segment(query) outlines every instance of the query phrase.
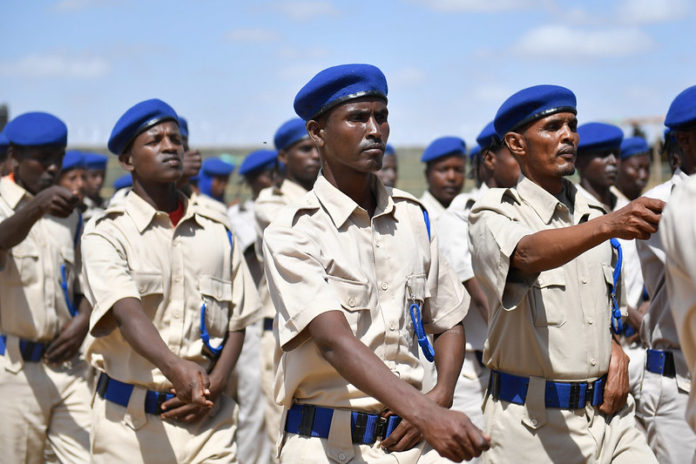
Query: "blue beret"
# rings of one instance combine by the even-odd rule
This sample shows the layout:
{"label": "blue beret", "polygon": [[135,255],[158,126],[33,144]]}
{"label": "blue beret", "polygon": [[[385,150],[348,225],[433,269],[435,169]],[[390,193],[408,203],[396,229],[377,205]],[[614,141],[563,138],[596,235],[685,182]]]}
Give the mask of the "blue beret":
{"label": "blue beret", "polygon": [[497,142],[501,139],[497,134],[493,120],[486,125],[478,135],[476,139],[478,144],[482,148],[489,148],[493,143]]}
{"label": "blue beret", "polygon": [[132,181],[132,177],[130,173],[128,173],[118,178],[114,181],[113,186],[114,190],[117,190],[128,187],[131,187],[133,183]]}
{"label": "blue beret", "polygon": [[88,170],[105,170],[107,165],[108,157],[97,153],[84,153],[85,161],[85,165]]}
{"label": "blue beret", "polygon": [[279,150],[285,149],[299,141],[310,137],[305,126],[305,121],[299,118],[294,118],[281,125],[279,129],[276,132],[274,138],[274,144],[276,149]]}
{"label": "blue beret", "polygon": [[9,140],[5,134],[3,133],[5,132],[0,132],[0,155],[3,155],[7,153],[9,146]]}
{"label": "blue beret", "polygon": [[496,132],[502,136],[508,132],[519,128],[530,122],[560,112],[571,112],[577,115],[576,104],[576,98],[572,91],[564,87],[552,85],[538,85],[521,90],[514,94],[503,103],[495,116],[494,123]]}
{"label": "blue beret", "polygon": [[429,162],[442,157],[450,155],[455,155],[466,156],[466,144],[461,138],[452,136],[445,136],[437,139],[430,143],[430,144],[425,150],[421,158],[421,162]]}
{"label": "blue beret", "polygon": [[180,116],[179,115],[178,120],[181,135],[186,138],[188,138],[189,134],[188,124],[186,119],[184,117]]}
{"label": "blue beret", "polygon": [[578,155],[589,154],[595,152],[613,149],[619,150],[623,137],[623,131],[618,127],[610,124],[594,122],[590,122],[579,126],[577,130],[579,138],[578,148],[577,151]]}
{"label": "blue beret", "polygon": [[481,153],[481,146],[477,144],[472,147],[469,153],[469,157],[472,158]]}
{"label": "blue beret", "polygon": [[379,97],[387,101],[388,88],[385,76],[380,69],[372,65],[364,64],[346,64],[325,69],[312,78],[298,93],[294,101],[294,108],[296,112],[303,120],[307,121],[315,118],[332,108],[349,100],[369,96]]}
{"label": "blue beret", "polygon": [[63,158],[62,165],[62,171],[66,171],[77,168],[85,168],[85,157],[83,153],[77,150],[71,150],[66,152]]}
{"label": "blue beret", "polygon": [[13,144],[23,146],[34,146],[53,145],[66,146],[67,142],[67,127],[64,122],[49,113],[41,112],[29,112],[18,116],[9,122],[4,129],[4,133],[8,139]]}
{"label": "blue beret", "polygon": [[262,149],[253,152],[246,156],[239,169],[239,175],[246,175],[256,171],[273,167],[275,165],[277,157],[277,150]]}
{"label": "blue beret", "polygon": [[696,86],[692,86],[681,92],[672,102],[665,118],[665,126],[671,129],[680,129],[696,124]]}
{"label": "blue beret", "polygon": [[385,147],[384,154],[386,156],[390,155],[391,156],[396,156],[396,152],[393,146],[392,145],[387,143]]}
{"label": "blue beret", "polygon": [[641,137],[629,137],[622,141],[620,147],[621,152],[620,154],[622,160],[631,156],[650,153],[650,148],[646,140]]}
{"label": "blue beret", "polygon": [[164,121],[171,120],[178,122],[178,117],[174,109],[166,103],[158,99],[151,99],[139,103],[130,108],[119,118],[114,127],[108,142],[108,147],[111,152],[115,154],[120,155],[139,134]]}
{"label": "blue beret", "polygon": [[203,161],[201,168],[201,173],[205,175],[213,177],[220,176],[228,176],[235,170],[235,166],[220,159],[220,158],[215,157],[213,158],[208,158]]}

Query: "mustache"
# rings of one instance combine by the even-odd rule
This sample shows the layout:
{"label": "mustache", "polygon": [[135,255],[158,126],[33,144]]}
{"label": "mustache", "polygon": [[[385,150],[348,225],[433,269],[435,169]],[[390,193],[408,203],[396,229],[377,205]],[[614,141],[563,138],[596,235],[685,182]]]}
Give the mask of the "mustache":
{"label": "mustache", "polygon": [[367,141],[360,143],[360,151],[362,151],[374,149],[378,149],[382,151],[386,150],[385,149],[385,144],[380,142]]}
{"label": "mustache", "polygon": [[562,148],[558,150],[557,155],[571,154],[575,156],[577,156],[577,147],[571,146],[573,147],[570,146]]}

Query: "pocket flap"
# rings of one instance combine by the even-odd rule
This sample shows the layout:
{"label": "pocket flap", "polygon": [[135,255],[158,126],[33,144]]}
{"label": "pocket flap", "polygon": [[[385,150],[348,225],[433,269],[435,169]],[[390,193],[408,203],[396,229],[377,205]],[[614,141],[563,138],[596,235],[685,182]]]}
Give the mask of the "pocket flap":
{"label": "pocket flap", "polygon": [[219,301],[232,301],[232,282],[223,280],[210,276],[201,276],[199,279],[199,290],[201,294]]}
{"label": "pocket flap", "polygon": [[163,286],[161,273],[132,271],[131,275],[141,296],[156,294],[163,294]]}
{"label": "pocket flap", "polygon": [[613,274],[613,268],[607,264],[603,264],[602,267],[605,280],[608,285],[612,286],[614,285]]}
{"label": "pocket flap", "polygon": [[556,286],[559,287],[566,287],[565,272],[561,269],[554,269],[549,271],[544,271],[540,273],[535,284],[538,287],[543,288]]}
{"label": "pocket flap", "polygon": [[370,292],[369,287],[366,283],[348,280],[331,276],[328,276],[328,281],[335,290],[340,300],[342,307],[350,311],[370,309]]}
{"label": "pocket flap", "polygon": [[61,256],[65,262],[70,263],[68,264],[73,264],[75,259],[75,253],[73,248],[69,247],[61,247]]}

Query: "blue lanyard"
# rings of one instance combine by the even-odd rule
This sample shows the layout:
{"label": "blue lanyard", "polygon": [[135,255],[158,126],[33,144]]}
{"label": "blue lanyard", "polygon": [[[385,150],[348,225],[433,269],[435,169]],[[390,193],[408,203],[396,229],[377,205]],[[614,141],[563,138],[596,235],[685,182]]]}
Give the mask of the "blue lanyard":
{"label": "blue lanyard", "polygon": [[[64,297],[67,306],[70,314],[73,318],[77,315],[78,311],[73,302],[71,301],[68,290],[67,275],[66,267],[64,263],[60,266],[61,278],[60,284]],[[78,222],[74,239],[74,247],[77,247],[77,243],[79,238],[82,226],[83,220],[82,214],[78,212]]]}
{"label": "blue lanyard", "polygon": [[611,294],[612,310],[611,327],[614,333],[618,335],[622,334],[623,330],[623,324],[621,318],[621,313],[616,296],[616,291],[621,274],[622,260],[622,249],[618,240],[613,237],[610,241],[612,247],[616,250],[618,255],[617,262],[614,268],[613,275],[613,284],[611,287]]}
{"label": "blue lanyard", "polygon": [[[213,347],[210,343],[210,336],[207,329],[206,320],[206,305],[204,301],[201,306],[200,315],[200,336],[202,341],[204,345],[215,357],[219,356],[223,348],[225,343],[225,339],[221,342],[219,346]],[[228,239],[231,249],[230,253],[230,257],[232,256],[233,244],[233,240],[232,235],[229,229],[226,229]]]}
{"label": "blue lanyard", "polygon": [[411,318],[416,334],[418,343],[420,346],[424,357],[430,362],[434,362],[434,350],[425,332],[421,316],[421,309],[419,304],[414,301],[409,305],[409,310]]}

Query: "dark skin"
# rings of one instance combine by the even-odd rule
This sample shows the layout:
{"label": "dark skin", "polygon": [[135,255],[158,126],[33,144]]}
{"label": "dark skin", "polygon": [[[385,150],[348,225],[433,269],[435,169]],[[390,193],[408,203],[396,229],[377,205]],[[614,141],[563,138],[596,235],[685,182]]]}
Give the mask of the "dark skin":
{"label": "dark skin", "polygon": [[[511,256],[511,265],[526,274],[534,274],[561,266],[588,250],[614,237],[626,239],[647,239],[651,234],[656,232],[664,202],[658,200],[641,197],[623,208],[575,226],[540,231],[522,238]],[[518,161],[525,176],[555,196],[561,192],[563,177],[574,173],[575,153],[578,141],[577,120],[573,113],[557,113],[535,121],[519,132],[508,132],[505,136],[505,143]],[[611,416],[625,405],[628,392],[628,359],[618,343],[613,338],[610,363],[604,393],[604,402],[599,408],[602,413]]]}
{"label": "dark skin", "polygon": [[451,202],[463,189],[466,173],[466,157],[460,154],[456,154],[442,157],[427,163],[425,174],[429,192],[446,208]]}
{"label": "dark skin", "polygon": [[102,187],[105,179],[105,171],[98,169],[86,169],[85,188],[85,195],[99,204],[100,204],[102,200],[100,193]]}
{"label": "dark skin", "polygon": [[78,197],[81,204],[85,196],[86,176],[86,171],[82,168],[76,168],[66,171],[64,171],[59,175],[58,184],[66,188]]}
{"label": "dark skin", "polygon": [[[225,346],[210,375],[198,364],[180,358],[170,351],[152,322],[145,314],[140,299],[125,298],[116,302],[110,311],[95,329],[95,334],[104,333],[114,326],[118,327],[123,336],[136,352],[157,366],[172,383],[176,398],[163,404],[167,410],[161,417],[186,423],[197,422],[207,414],[215,401],[224,390],[232,368],[237,360],[244,337],[244,331],[229,332]],[[182,174],[183,148],[177,123],[173,121],[165,121],[138,135],[128,149],[119,158],[122,167],[133,175],[133,191],[159,211],[172,212],[177,208],[179,199],[175,184]]]}
{"label": "dark skin", "polygon": [[[354,335],[341,311],[329,311],[313,319],[305,330],[326,360],[349,382],[386,405],[389,411],[402,417],[404,421],[382,445],[390,450],[408,449],[420,440],[421,436],[443,456],[456,461],[477,456],[489,446],[489,439],[471,423],[465,414],[444,408],[451,404],[454,386],[461,368],[465,344],[463,328],[459,325],[439,335],[436,341],[436,365],[438,372],[438,385],[426,395],[395,376],[377,356]],[[348,101],[331,110],[320,118],[307,122],[307,128],[321,155],[322,170],[327,180],[351,198],[372,216],[376,206],[376,201],[370,189],[370,175],[381,167],[385,145],[389,135],[388,112],[386,104],[382,99],[368,97]]]}
{"label": "dark skin", "polygon": [[[258,172],[248,173],[245,177],[245,181],[249,186],[252,192],[252,200],[255,200],[258,196],[261,190],[272,186],[274,181],[274,168],[268,168]],[[257,286],[263,275],[263,266],[259,261],[253,246],[249,246],[244,252],[244,257],[253,279]]]}
{"label": "dark skin", "polygon": [[311,139],[305,138],[278,152],[278,160],[286,164],[286,178],[300,185],[307,190],[311,190],[318,175],[319,169],[321,165],[317,149]]}
{"label": "dark skin", "polygon": [[646,186],[650,176],[650,168],[651,166],[649,153],[630,156],[621,160],[615,186],[630,200],[634,200],[640,196]]}
{"label": "dark skin", "polygon": [[681,153],[679,157],[679,164],[682,171],[688,175],[696,174],[696,127],[685,130],[675,131],[674,136],[680,148]]}
{"label": "dark skin", "polygon": [[615,183],[618,173],[618,149],[611,149],[598,152],[584,154],[576,159],[576,166],[580,176],[580,185],[584,188],[603,204],[607,206],[610,211],[615,206],[616,199],[609,189]]}
{"label": "dark skin", "polygon": [[383,158],[383,163],[381,169],[377,171],[377,175],[382,181],[385,186],[391,187],[395,187],[398,180],[398,164],[397,159],[395,155],[385,155]]}
{"label": "dark skin", "polygon": [[213,176],[211,184],[211,195],[215,198],[224,198],[224,194],[228,184],[229,180],[229,176]]}

